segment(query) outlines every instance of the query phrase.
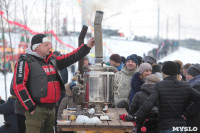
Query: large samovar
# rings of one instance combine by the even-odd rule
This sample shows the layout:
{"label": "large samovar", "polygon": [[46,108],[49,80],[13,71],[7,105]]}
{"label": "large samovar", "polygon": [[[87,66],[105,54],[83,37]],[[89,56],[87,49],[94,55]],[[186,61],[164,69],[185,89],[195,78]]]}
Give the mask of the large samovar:
{"label": "large samovar", "polygon": [[111,66],[107,66],[103,61],[103,55],[102,34],[102,27],[101,25],[103,16],[103,12],[99,11],[96,11],[95,19],[94,23],[95,43],[95,64],[87,67],[84,70],[83,77],[80,76],[80,78],[83,82],[83,84],[78,83],[77,88],[78,86],[79,90],[74,96],[74,102],[75,100],[77,104],[85,105],[83,104],[94,105],[95,107],[95,114],[98,115],[104,114],[102,112],[103,108],[106,104],[110,104],[114,102],[114,91],[113,87],[114,77],[114,68]]}

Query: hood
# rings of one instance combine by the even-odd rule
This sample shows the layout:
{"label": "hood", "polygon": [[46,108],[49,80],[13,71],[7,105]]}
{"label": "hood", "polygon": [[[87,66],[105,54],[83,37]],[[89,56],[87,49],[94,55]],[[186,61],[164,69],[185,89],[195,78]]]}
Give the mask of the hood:
{"label": "hood", "polygon": [[197,76],[192,79],[188,82],[192,88],[193,87],[200,86],[200,75],[198,76]]}
{"label": "hood", "polygon": [[26,53],[32,55],[33,55],[42,59],[45,58],[41,56],[37,53],[33,51],[32,51],[30,47],[29,46],[26,50]]}
{"label": "hood", "polygon": [[145,83],[141,86],[141,90],[147,94],[149,96],[152,92],[154,88],[155,84]]}
{"label": "hood", "polygon": [[[44,57],[43,57],[37,53],[33,51],[32,50],[29,46],[26,50],[26,53],[32,55],[41,59],[44,59]],[[52,51],[46,58],[50,58],[48,57],[52,55],[52,53],[51,55]]]}

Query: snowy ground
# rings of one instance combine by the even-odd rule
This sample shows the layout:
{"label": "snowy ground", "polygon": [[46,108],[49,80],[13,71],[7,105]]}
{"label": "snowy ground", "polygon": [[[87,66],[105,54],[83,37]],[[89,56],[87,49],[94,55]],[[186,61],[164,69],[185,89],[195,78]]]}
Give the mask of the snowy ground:
{"label": "snowy ground", "polygon": [[183,62],[183,64],[190,63],[200,63],[200,59],[199,57],[200,51],[192,50],[182,47],[180,47],[179,50],[171,54],[160,60],[161,62],[170,60],[174,61],[172,60],[179,60]]}
{"label": "snowy ground", "polygon": [[[131,54],[137,54],[141,56],[144,54],[142,53],[146,53],[153,48],[157,47],[157,45],[146,43],[137,42],[127,41],[111,40],[107,39],[109,40],[105,40],[107,44],[112,50],[115,53],[117,53],[126,57]],[[161,60],[160,61],[162,62],[168,60],[173,60],[171,61],[178,59],[182,61],[184,62],[182,63],[200,63],[200,57],[199,59],[200,51],[197,51],[188,49],[181,47],[180,46],[179,50],[169,55]],[[0,96],[3,98],[1,99],[5,99],[5,88],[4,77],[0,72]],[[6,76],[7,90],[7,97],[11,96],[10,95],[10,91],[9,89],[10,87],[10,83],[13,75],[12,73],[8,73]],[[2,115],[0,115],[0,125],[2,125],[4,120]],[[109,55],[108,51],[104,53],[107,55]],[[71,74],[69,78],[70,80],[71,78]]]}

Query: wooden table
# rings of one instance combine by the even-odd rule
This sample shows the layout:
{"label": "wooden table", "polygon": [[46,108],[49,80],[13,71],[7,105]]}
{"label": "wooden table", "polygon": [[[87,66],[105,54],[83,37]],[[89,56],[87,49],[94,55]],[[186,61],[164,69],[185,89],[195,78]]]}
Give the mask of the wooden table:
{"label": "wooden table", "polygon": [[108,111],[107,115],[111,117],[112,120],[110,121],[102,121],[102,124],[89,124],[75,123],[75,121],[70,122],[72,123],[68,123],[62,124],[63,123],[58,123],[57,126],[58,131],[98,131],[105,132],[103,131],[116,132],[131,132],[134,127],[133,123],[131,122],[124,122],[124,121],[119,119],[119,115],[122,114],[127,114],[127,112],[125,108],[109,108]]}

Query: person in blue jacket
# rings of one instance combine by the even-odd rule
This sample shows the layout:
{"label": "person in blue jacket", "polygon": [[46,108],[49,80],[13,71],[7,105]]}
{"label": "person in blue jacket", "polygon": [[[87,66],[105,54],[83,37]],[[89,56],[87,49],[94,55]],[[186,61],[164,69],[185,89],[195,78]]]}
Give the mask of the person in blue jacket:
{"label": "person in blue jacket", "polygon": [[0,133],[18,133],[17,122],[17,118],[15,113],[14,112],[14,103],[16,99],[16,97],[15,96],[11,96],[7,99],[9,100],[6,102],[0,98],[0,114],[4,115],[5,124],[4,125],[0,127]]}

